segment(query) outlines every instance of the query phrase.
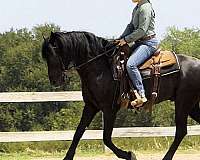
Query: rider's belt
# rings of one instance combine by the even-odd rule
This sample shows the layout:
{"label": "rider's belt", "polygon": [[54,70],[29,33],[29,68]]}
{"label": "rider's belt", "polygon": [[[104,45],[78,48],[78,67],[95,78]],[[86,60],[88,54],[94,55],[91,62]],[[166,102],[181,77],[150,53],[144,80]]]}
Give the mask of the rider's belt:
{"label": "rider's belt", "polygon": [[150,36],[143,37],[136,41],[139,41],[137,42],[146,41],[156,37],[156,34],[152,34],[154,35],[148,35]]}

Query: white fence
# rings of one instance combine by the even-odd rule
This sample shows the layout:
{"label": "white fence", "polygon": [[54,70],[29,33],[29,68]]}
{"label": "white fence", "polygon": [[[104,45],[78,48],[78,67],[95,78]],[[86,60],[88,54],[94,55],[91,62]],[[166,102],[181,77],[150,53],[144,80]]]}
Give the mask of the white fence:
{"label": "white fence", "polygon": [[0,103],[3,102],[41,102],[58,101],[81,101],[83,100],[82,96],[82,92],[80,91],[71,91],[66,92],[6,92],[0,93]]}
{"label": "white fence", "polygon": [[[28,142],[35,141],[46,141],[67,140],[72,140],[75,131],[40,131],[38,132],[0,132],[0,142],[25,142],[30,141]],[[132,128],[114,128],[113,132],[112,137],[121,137],[119,138],[126,137],[163,137],[174,136],[175,131],[175,127],[134,127]],[[84,134],[82,138],[82,140],[94,140],[103,139],[103,131],[101,130],[87,130]],[[188,135],[200,135],[200,126],[189,126],[188,129]]]}
{"label": "white fence", "polygon": [[[60,101],[82,101],[82,96],[80,91],[74,91],[72,92],[22,92],[4,93],[0,93],[0,102],[9,102],[7,103],[16,102],[37,102]],[[38,132],[0,132],[0,142],[15,142],[36,141],[44,141],[67,140],[72,140],[75,131],[40,131]],[[135,127],[131,128],[114,128],[113,132],[112,137],[155,137],[170,136],[174,136],[175,132],[175,128],[173,127]],[[84,134],[82,138],[83,139],[89,140],[94,139],[102,139],[103,134],[103,130],[87,130]],[[200,135],[200,126],[189,126],[188,129],[188,135]]]}

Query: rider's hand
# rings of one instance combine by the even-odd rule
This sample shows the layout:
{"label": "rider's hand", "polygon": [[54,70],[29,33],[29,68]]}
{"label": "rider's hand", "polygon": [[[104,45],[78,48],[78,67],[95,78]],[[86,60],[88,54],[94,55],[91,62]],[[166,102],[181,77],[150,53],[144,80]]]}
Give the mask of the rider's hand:
{"label": "rider's hand", "polygon": [[122,46],[128,43],[123,39],[119,39],[121,40],[115,40],[115,44],[116,42],[118,46]]}

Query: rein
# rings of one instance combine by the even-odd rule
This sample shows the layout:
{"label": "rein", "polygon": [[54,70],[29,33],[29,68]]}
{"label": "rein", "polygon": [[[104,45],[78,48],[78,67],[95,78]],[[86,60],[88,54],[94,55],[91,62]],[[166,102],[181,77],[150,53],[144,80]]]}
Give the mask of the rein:
{"label": "rein", "polygon": [[[79,70],[87,65],[92,62],[105,55],[108,57],[112,57],[115,53],[116,49],[118,49],[118,46],[115,46],[110,49],[106,51],[99,55],[98,55],[95,57],[91,59],[86,62],[83,63],[77,66],[72,66],[69,68],[65,70],[67,71],[73,68],[77,70]],[[109,53],[111,51],[113,50],[113,53],[111,55],[107,55],[107,53]]]}

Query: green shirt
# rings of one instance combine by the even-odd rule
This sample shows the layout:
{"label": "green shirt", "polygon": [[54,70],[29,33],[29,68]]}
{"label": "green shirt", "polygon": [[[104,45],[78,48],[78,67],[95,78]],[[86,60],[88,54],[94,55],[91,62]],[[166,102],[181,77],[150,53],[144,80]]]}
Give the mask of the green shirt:
{"label": "green shirt", "polygon": [[138,4],[134,9],[132,14],[132,18],[130,24],[128,24],[124,32],[121,36],[121,38],[124,38],[127,43],[135,42],[141,38],[151,35],[154,35],[155,33],[155,15],[154,11],[152,7],[152,4],[147,1],[149,0],[141,0]]}

